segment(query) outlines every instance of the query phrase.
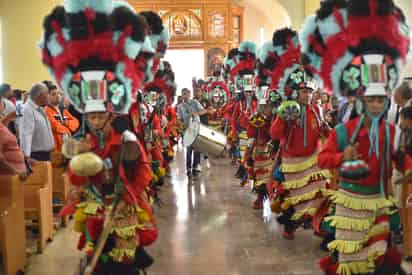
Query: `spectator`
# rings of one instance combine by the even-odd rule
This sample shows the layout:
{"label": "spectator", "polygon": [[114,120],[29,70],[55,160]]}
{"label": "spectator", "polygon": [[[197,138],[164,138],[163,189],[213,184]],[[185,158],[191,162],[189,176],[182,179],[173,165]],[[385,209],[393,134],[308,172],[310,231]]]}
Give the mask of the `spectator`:
{"label": "spectator", "polygon": [[[0,123],[0,175],[19,175],[23,180],[27,176],[26,172],[26,168],[24,160],[24,156],[19,147],[17,143],[17,139],[8,129],[4,124]],[[2,121],[4,117],[3,118],[2,114],[4,110],[4,105],[0,104],[0,121]]]}
{"label": "spectator", "polygon": [[[209,101],[205,92],[206,91],[201,88],[196,88],[195,91],[195,98],[202,106],[205,110],[207,110],[211,107]],[[209,115],[210,114],[206,113],[204,114],[199,116],[200,120],[200,122],[204,125],[209,125]],[[209,159],[207,154],[203,154],[203,157],[206,163],[206,167],[210,169],[210,164]],[[193,167],[198,171],[201,171],[201,166],[199,165],[197,167]]]}
{"label": "spectator", "polygon": [[11,128],[12,132],[14,132],[13,127],[14,129],[14,125],[9,125],[15,120],[16,116],[16,108],[13,102],[9,100],[13,95],[13,93],[10,85],[8,84],[3,84],[1,85],[0,86],[0,102],[3,106],[1,114],[4,118],[3,117],[3,122],[6,126]]}
{"label": "spectator", "polygon": [[326,115],[326,113],[332,109],[332,107],[330,101],[330,97],[326,92],[322,92],[320,96],[321,106],[323,114]]}
{"label": "spectator", "polygon": [[[178,117],[184,124],[187,129],[190,124],[192,119],[198,122],[200,122],[199,116],[206,114],[207,112],[202,106],[197,99],[191,99],[191,93],[189,89],[185,88],[182,91],[182,96],[183,102],[179,105],[178,110]],[[186,164],[187,174],[189,178],[193,175],[198,175],[200,171],[196,169],[200,163],[200,152],[194,151],[192,147],[188,146],[186,153]]]}
{"label": "spectator", "polygon": [[[400,212],[404,235],[403,240],[403,252],[406,257],[406,261],[412,261],[412,209],[407,207],[406,204],[408,198],[412,193],[412,185],[409,180],[400,186],[395,186],[394,188],[400,187]],[[399,150],[398,154],[404,162],[408,159],[410,160],[412,156],[412,106],[407,106],[409,107],[404,107],[400,113],[400,120],[399,124],[402,131],[401,137],[394,143],[398,145]]]}
{"label": "spectator", "polygon": [[412,88],[408,81],[405,81],[402,85],[397,88],[394,93],[393,99],[396,106],[393,106],[392,112],[393,111],[395,112],[393,118],[394,118],[393,122],[396,124],[399,124],[399,118],[401,109],[410,106],[412,106]]}
{"label": "spectator", "polygon": [[47,106],[49,98],[49,92],[47,86],[41,83],[37,83],[30,89],[28,102],[26,103],[19,131],[20,135],[20,143],[26,159],[30,162],[37,161],[50,161],[51,154],[50,154],[54,147],[53,135],[51,129],[50,123],[44,110],[44,107]]}
{"label": "spectator", "polygon": [[347,96],[347,101],[341,105],[338,111],[338,122],[341,123],[345,123],[348,121],[353,119],[358,116],[358,115],[356,107],[356,97],[354,96],[349,96],[348,98]]}
{"label": "spectator", "polygon": [[0,85],[0,95],[1,93],[3,97],[9,100],[11,100],[13,97],[14,96],[13,91],[10,84],[5,83]]}
{"label": "spectator", "polygon": [[69,112],[65,107],[62,92],[58,90],[57,86],[53,85],[49,85],[49,104],[45,108],[45,112],[49,120],[53,134],[54,138],[55,148],[56,151],[61,152],[62,145],[65,138],[70,136],[78,129],[79,125],[79,121],[72,115]]}

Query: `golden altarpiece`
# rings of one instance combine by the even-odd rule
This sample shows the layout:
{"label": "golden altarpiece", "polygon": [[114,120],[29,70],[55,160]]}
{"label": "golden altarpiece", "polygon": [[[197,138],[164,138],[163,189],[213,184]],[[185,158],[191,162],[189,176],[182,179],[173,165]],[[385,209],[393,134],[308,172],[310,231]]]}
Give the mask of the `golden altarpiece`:
{"label": "golden altarpiece", "polygon": [[170,48],[175,49],[203,49],[205,54],[205,74],[209,75],[221,66],[224,57],[231,48],[238,46],[243,39],[243,8],[234,4],[232,0],[128,0],[131,5],[133,5],[138,12],[149,10],[156,11],[161,17],[164,23],[168,28],[171,39]]}

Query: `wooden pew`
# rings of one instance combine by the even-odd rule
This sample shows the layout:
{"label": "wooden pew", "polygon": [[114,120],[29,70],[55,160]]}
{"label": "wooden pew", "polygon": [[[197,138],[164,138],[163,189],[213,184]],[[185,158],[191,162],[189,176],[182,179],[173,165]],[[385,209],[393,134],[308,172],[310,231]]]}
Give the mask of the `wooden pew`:
{"label": "wooden pew", "polygon": [[0,176],[0,249],[3,261],[4,271],[4,275],[13,275],[24,271],[26,262],[26,239],[24,215],[24,189],[23,184],[17,177],[7,176]]}
{"label": "wooden pew", "polygon": [[[64,161],[63,153],[58,152],[52,152],[52,169],[53,167],[52,178],[53,176],[52,183],[53,199],[57,199],[61,202],[56,204],[53,200],[53,207],[58,210],[66,204],[68,197],[70,185],[67,180],[66,181],[64,175],[65,169],[62,165]],[[67,216],[62,219],[62,226],[66,226],[67,222]]]}
{"label": "wooden pew", "polygon": [[53,214],[52,195],[52,167],[50,162],[37,162],[33,167],[33,172],[24,183],[24,202],[25,218],[28,220],[37,220],[39,229],[38,254],[43,252],[47,242],[52,240],[54,232]]}

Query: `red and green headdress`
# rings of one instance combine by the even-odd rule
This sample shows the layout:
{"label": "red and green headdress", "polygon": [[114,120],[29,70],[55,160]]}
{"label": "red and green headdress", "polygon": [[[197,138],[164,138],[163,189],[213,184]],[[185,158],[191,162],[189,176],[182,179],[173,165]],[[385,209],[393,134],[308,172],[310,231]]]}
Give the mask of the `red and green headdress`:
{"label": "red and green headdress", "polygon": [[63,6],[56,7],[44,20],[44,36],[40,45],[42,52],[42,60],[55,80],[66,94],[77,110],[81,112],[105,109],[120,113],[126,113],[130,107],[133,96],[142,85],[143,78],[136,72],[134,62],[141,50],[146,36],[146,23],[144,19],[136,14],[127,4],[109,0],[91,1],[65,0]]}
{"label": "red and green headdress", "polygon": [[304,56],[304,61],[315,75],[323,82],[325,89],[332,91],[338,96],[356,95],[360,96],[371,95],[388,95],[400,83],[402,68],[406,61],[410,41],[409,36],[409,30],[402,12],[391,0],[326,0],[321,3],[321,7],[314,16],[308,18],[301,33],[302,49]]}
{"label": "red and green headdress", "polygon": [[230,78],[231,82],[236,84],[237,88],[241,90],[249,90],[254,91],[255,87],[256,68],[256,64],[257,58],[256,59],[257,49],[255,42],[245,41],[240,44],[239,50],[237,56],[238,63],[232,68],[230,74]]}
{"label": "red and green headdress", "polygon": [[267,45],[266,56],[264,63],[264,68],[266,72],[270,77],[270,89],[278,91],[278,92],[284,100],[291,99],[296,99],[298,90],[306,88],[309,78],[307,73],[301,63],[301,55],[299,39],[297,32],[289,28],[285,28],[277,31],[273,34],[272,42],[272,46]]}

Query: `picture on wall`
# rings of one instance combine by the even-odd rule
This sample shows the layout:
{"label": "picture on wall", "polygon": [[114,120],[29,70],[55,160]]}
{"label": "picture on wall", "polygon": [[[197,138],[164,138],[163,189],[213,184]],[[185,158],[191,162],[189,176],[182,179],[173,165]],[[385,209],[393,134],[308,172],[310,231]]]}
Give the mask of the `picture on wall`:
{"label": "picture on wall", "polygon": [[209,77],[210,76],[213,75],[213,72],[222,70],[224,58],[225,56],[225,52],[223,49],[219,48],[210,48],[208,52],[208,56],[207,60],[208,68],[207,72]]}

